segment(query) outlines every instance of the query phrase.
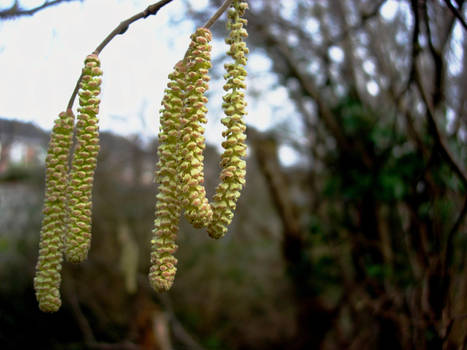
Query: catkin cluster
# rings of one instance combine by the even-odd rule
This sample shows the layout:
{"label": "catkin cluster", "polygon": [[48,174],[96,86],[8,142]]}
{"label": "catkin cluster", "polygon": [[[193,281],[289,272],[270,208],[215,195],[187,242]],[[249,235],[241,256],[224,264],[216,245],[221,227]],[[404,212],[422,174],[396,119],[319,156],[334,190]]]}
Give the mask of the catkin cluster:
{"label": "catkin cluster", "polygon": [[244,0],[234,0],[228,14],[229,37],[225,40],[229,46],[228,54],[233,58],[233,62],[225,65],[226,70],[223,102],[222,106],[225,114],[222,122],[226,129],[222,132],[225,140],[222,144],[224,151],[222,155],[220,182],[216,190],[212,204],[207,200],[204,184],[204,164],[203,151],[205,147],[204,128],[207,110],[206,105],[208,100],[205,94],[208,89],[209,76],[208,72],[211,67],[210,44],[212,37],[211,32],[205,28],[199,28],[191,37],[191,42],[184,59],[175,66],[174,72],[169,75],[169,82],[162,102],[161,117],[161,130],[159,137],[158,161],[156,176],[159,187],[159,193],[157,197],[155,227],[152,242],[151,265],[149,276],[151,284],[156,291],[168,290],[173,285],[177,260],[173,255],[177,247],[175,242],[178,226],[180,212],[183,210],[187,219],[196,228],[206,228],[210,236],[217,239],[225,234],[234,214],[237,200],[245,183],[246,127],[243,119],[246,113],[245,92],[246,64],[248,50],[244,41],[248,34],[245,29],[246,21],[243,17],[248,6]]}
{"label": "catkin cluster", "polygon": [[[59,287],[60,288],[63,253],[70,262],[79,262],[86,258],[90,243],[91,227],[91,198],[93,178],[99,146],[98,137],[97,115],[99,108],[99,97],[102,71],[97,55],[89,55],[85,60],[85,64],[82,73],[79,95],[79,106],[76,127],[73,113],[69,110],[60,114],[52,130],[46,160],[46,186],[41,233],[34,285],[39,306],[42,311],[51,312],[57,311],[61,304]],[[76,146],[73,153],[72,166],[69,168],[74,131],[76,132]]]}
{"label": "catkin cluster", "polygon": [[66,228],[66,190],[68,175],[69,154],[72,142],[74,121],[74,115],[70,111],[62,112],[56,120],[52,132],[46,159],[46,187],[41,234],[39,246],[39,257],[36,266],[36,274],[34,280],[34,286],[40,310],[47,312],[53,312],[58,310],[61,304],[60,291],[61,274],[63,255],[63,241]]}
{"label": "catkin cluster", "polygon": [[[245,182],[245,124],[243,120],[246,105],[245,101],[246,55],[248,51],[244,39],[248,36],[245,29],[246,21],[243,17],[248,6],[245,0],[233,0],[228,15],[229,37],[225,40],[229,46],[228,54],[233,58],[233,62],[225,65],[226,70],[223,101],[222,105],[225,115],[221,122],[225,125],[220,181],[211,204],[208,200],[204,184],[204,161],[203,152],[205,148],[204,126],[206,122],[207,100],[205,95],[208,90],[212,33],[206,28],[199,28],[191,37],[191,42],[184,59],[178,62],[170,76],[161,107],[158,158],[156,174],[158,189],[153,235],[151,242],[151,265],[149,275],[150,284],[157,291],[166,291],[173,285],[177,262],[174,254],[178,247],[176,242],[181,212],[195,228],[206,228],[211,237],[219,238],[224,235],[233,217],[237,199]],[[98,112],[102,70],[98,56],[93,54],[86,57],[80,80],[78,117],[76,124],[70,108],[59,116],[52,131],[46,162],[46,191],[43,218],[34,286],[40,309],[47,312],[57,311],[61,304],[60,288],[63,254],[69,262],[77,263],[87,258],[91,240],[92,190],[99,146]],[[74,133],[77,137],[74,152],[70,156]]]}
{"label": "catkin cluster", "polygon": [[180,134],[181,146],[181,160],[180,167],[182,202],[186,218],[197,228],[201,228],[212,219],[212,211],[209,205],[204,185],[204,162],[203,151],[205,147],[204,129],[203,125],[207,122],[206,117],[207,110],[206,105],[208,99],[204,94],[208,89],[208,71],[211,67],[211,59],[210,55],[211,47],[209,43],[212,38],[211,32],[204,28],[199,28],[191,37],[191,42],[185,60],[187,74],[185,75],[186,82]]}
{"label": "catkin cluster", "polygon": [[175,67],[174,72],[169,75],[169,80],[162,103],[163,107],[160,112],[160,126],[158,154],[159,160],[157,164],[156,178],[159,185],[159,192],[157,196],[155,220],[153,233],[149,279],[152,287],[157,291],[167,290],[172,286],[175,276],[177,260],[173,255],[177,248],[175,241],[177,236],[180,213],[181,209],[180,205],[179,176],[180,150],[178,143],[180,124],[180,118],[183,107],[183,92],[186,84],[184,79],[185,73],[185,64],[181,61]]}
{"label": "catkin cluster", "polygon": [[226,116],[222,120],[222,124],[227,128],[222,132],[225,140],[222,144],[224,151],[222,155],[220,182],[217,187],[212,206],[213,217],[208,229],[209,235],[214,238],[220,238],[226,233],[227,227],[231,222],[238,198],[245,183],[246,165],[244,158],[246,154],[245,134],[246,128],[244,120],[246,104],[245,100],[246,78],[247,74],[245,67],[247,60],[248,49],[244,40],[247,36],[247,30],[243,27],[247,24],[247,20],[243,18],[248,5],[244,0],[233,1],[228,13],[228,22],[227,26],[230,31],[230,36],[225,40],[230,47],[227,53],[234,59],[233,63],[225,64],[226,73],[223,78],[227,81],[224,86],[225,93],[222,106]]}

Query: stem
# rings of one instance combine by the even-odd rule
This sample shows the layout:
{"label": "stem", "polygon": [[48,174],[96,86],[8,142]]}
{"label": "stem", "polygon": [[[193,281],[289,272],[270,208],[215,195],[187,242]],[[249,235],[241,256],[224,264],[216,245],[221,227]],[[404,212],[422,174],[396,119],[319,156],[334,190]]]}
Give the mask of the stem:
{"label": "stem", "polygon": [[81,74],[77,81],[74,89],[71,96],[70,97],[67,107],[67,110],[72,110],[74,101],[78,93],[80,85],[81,80],[83,75]]}
{"label": "stem", "polygon": [[435,117],[435,111],[434,107],[430,101],[425,90],[424,89],[420,73],[417,68],[415,74],[416,72],[415,80],[422,99],[426,107],[427,116],[429,124],[431,127],[431,133],[434,138],[436,143],[439,147],[440,152],[444,159],[450,166],[454,172],[459,178],[465,187],[467,187],[467,175],[465,171],[460,164],[456,160],[453,155],[449,150],[448,145],[443,136],[437,124]]}
{"label": "stem", "polygon": [[444,1],[446,5],[451,11],[453,14],[459,21],[466,31],[467,29],[467,23],[465,19],[463,17],[461,12],[462,10],[462,4],[459,5],[459,9],[455,8],[453,4],[448,0],[444,0]]}
{"label": "stem", "polygon": [[204,28],[209,29],[224,12],[229,7],[233,0],[225,0],[223,4],[221,6],[216,12],[203,26]]}
{"label": "stem", "polygon": [[14,19],[21,16],[31,16],[40,11],[52,6],[67,2],[76,1],[74,0],[53,0],[51,1],[45,1],[42,5],[29,9],[23,9],[20,5],[18,1],[16,1],[12,4],[10,8],[6,9],[0,11],[0,19]]}
{"label": "stem", "polygon": [[[156,15],[161,8],[169,3],[174,0],[162,0],[158,2],[148,6],[145,10],[134,15],[126,20],[122,21],[96,48],[93,53],[99,55],[106,46],[111,41],[118,35],[121,35],[125,33],[131,24],[141,19],[146,18],[151,15]],[[75,87],[67,105],[67,109],[72,109],[74,102],[79,90],[80,83],[82,78],[82,73],[76,83]]]}
{"label": "stem", "polygon": [[[101,42],[93,52],[94,54],[99,55],[102,51],[117,35],[121,35],[125,33],[128,29],[131,24],[141,19],[146,18],[151,15],[156,15],[159,10],[164,6],[173,1],[174,0],[162,0],[158,2],[148,6],[144,11],[138,13],[127,19],[123,21]],[[209,29],[225,11],[229,7],[233,0],[225,0],[224,2],[216,12],[202,27]],[[69,110],[71,110],[79,90],[80,83],[82,78],[82,73],[77,81],[74,89],[68,103],[67,108]]]}
{"label": "stem", "polygon": [[99,55],[104,48],[115,36],[124,34],[132,23],[142,18],[146,18],[151,15],[156,15],[159,10],[164,6],[174,0],[162,0],[154,4],[150,5],[143,11],[134,15],[126,20],[121,22],[98,46],[93,53]]}

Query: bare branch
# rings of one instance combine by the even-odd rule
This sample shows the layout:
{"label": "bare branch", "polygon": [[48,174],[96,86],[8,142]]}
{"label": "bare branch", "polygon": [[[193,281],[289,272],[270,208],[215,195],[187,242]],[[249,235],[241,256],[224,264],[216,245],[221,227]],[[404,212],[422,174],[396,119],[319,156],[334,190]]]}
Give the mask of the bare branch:
{"label": "bare branch", "polygon": [[88,344],[95,343],[96,341],[93,331],[86,317],[83,313],[79,304],[78,298],[74,290],[73,280],[71,275],[65,280],[67,281],[64,285],[64,293],[68,301],[71,308],[72,313],[82,333],[85,343]]}
{"label": "bare branch", "polygon": [[225,0],[225,1],[212,17],[203,25],[203,27],[209,29],[215,22],[225,11],[230,5],[232,1],[233,0]]}
{"label": "bare branch", "polygon": [[426,112],[431,129],[431,133],[435,140],[441,152],[440,152],[443,157],[451,167],[454,172],[455,172],[466,187],[467,187],[467,176],[464,169],[457,162],[454,157],[451,153],[443,136],[439,128],[435,119],[435,115],[434,108],[427,95],[423,86],[423,83],[420,74],[416,68],[415,81],[423,101],[426,107]]}
{"label": "bare branch", "polygon": [[[0,19],[6,20],[7,19],[14,19],[18,17],[25,16],[31,16],[40,11],[53,6],[67,2],[75,1],[77,0],[59,0],[45,1],[42,5],[35,7],[31,9],[23,9],[17,0],[13,4],[10,8],[0,11]],[[81,1],[83,0],[78,0]]]}
{"label": "bare branch", "polygon": [[[156,15],[160,9],[174,0],[162,0],[158,2],[148,6],[145,10],[134,15],[126,20],[122,21],[97,47],[93,52],[94,54],[99,55],[102,51],[116,36],[124,34],[128,29],[131,24],[141,19],[144,19],[152,15]],[[216,12],[206,23],[204,26],[205,28],[209,28],[222,14],[229,6],[232,0],[226,0]],[[70,98],[67,106],[67,110],[71,110],[73,106],[76,97],[78,93],[82,75],[80,75]]]}
{"label": "bare branch", "polygon": [[178,320],[173,309],[171,300],[167,294],[159,294],[159,299],[164,307],[164,309],[168,314],[170,321],[172,324],[172,331],[174,336],[189,349],[198,350],[204,350],[204,347],[199,344],[193,337],[185,328],[182,323]]}
{"label": "bare branch", "polygon": [[121,35],[125,33],[131,24],[139,20],[139,19],[146,18],[151,15],[156,15],[161,8],[169,3],[174,0],[162,0],[154,4],[150,5],[143,11],[138,13],[124,21],[123,21],[102,41],[94,51],[93,54],[99,55],[106,45],[118,35]]}
{"label": "bare branch", "polygon": [[466,31],[467,29],[467,23],[465,19],[463,17],[459,9],[455,8],[452,4],[450,0],[444,0],[444,1],[447,6],[451,11],[454,15],[459,21],[464,28]]}
{"label": "bare branch", "polygon": [[420,17],[419,8],[416,0],[410,0],[412,14],[414,18],[414,22],[412,35],[411,50],[411,55],[409,58],[410,62],[409,67],[409,72],[407,81],[403,89],[397,94],[396,101],[397,101],[409,90],[415,77],[416,63],[417,58],[420,54],[421,50],[418,40],[419,40],[420,30]]}
{"label": "bare branch", "polygon": [[[174,0],[163,0],[148,6],[145,10],[138,13],[134,15],[126,20],[121,22],[98,46],[93,53],[99,55],[106,46],[111,41],[118,35],[121,35],[125,33],[131,24],[142,18],[146,18],[151,15],[156,15],[161,8],[169,3]],[[74,89],[67,106],[67,110],[71,110],[73,106],[76,97],[78,93],[82,76],[81,74],[77,81]]]}
{"label": "bare branch", "polygon": [[454,239],[455,235],[458,231],[462,224],[467,214],[467,197],[464,202],[463,207],[460,213],[453,226],[449,232],[447,240],[443,258],[444,258],[444,262],[445,274],[447,271],[450,266],[453,259],[454,243]]}
{"label": "bare branch", "polygon": [[327,47],[335,45],[339,43],[345,39],[351,34],[363,28],[367,22],[377,16],[381,8],[387,0],[379,0],[371,11],[361,14],[360,20],[355,24],[344,29],[341,33],[336,36],[331,38],[329,42],[325,43]]}

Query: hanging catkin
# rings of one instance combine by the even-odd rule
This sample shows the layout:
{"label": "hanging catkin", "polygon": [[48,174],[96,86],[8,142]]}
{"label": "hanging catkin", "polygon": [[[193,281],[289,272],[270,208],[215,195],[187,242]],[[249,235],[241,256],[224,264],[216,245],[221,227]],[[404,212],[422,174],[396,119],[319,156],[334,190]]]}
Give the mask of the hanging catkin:
{"label": "hanging catkin", "polygon": [[162,103],[160,114],[160,125],[158,153],[159,160],[157,164],[156,179],[160,189],[157,198],[153,236],[151,254],[151,265],[149,275],[151,286],[157,291],[169,290],[173,283],[176,271],[177,260],[173,255],[178,248],[175,242],[178,231],[179,219],[181,210],[180,205],[180,198],[178,180],[178,169],[180,161],[179,150],[179,136],[180,120],[183,107],[183,96],[185,85],[185,67],[183,61],[179,61],[169,76],[169,80]]}
{"label": "hanging catkin", "polygon": [[227,227],[231,222],[238,198],[245,182],[246,164],[243,159],[246,155],[245,132],[246,128],[243,118],[246,113],[245,109],[246,105],[244,91],[246,87],[245,80],[247,74],[244,66],[246,66],[248,49],[244,40],[247,36],[247,32],[244,26],[248,22],[243,17],[248,6],[244,0],[234,0],[228,13],[228,22],[227,27],[231,32],[225,42],[231,46],[228,52],[235,62],[224,65],[227,72],[224,76],[226,82],[223,89],[227,91],[223,98],[223,109],[226,117],[221,120],[226,129],[223,133],[225,140],[222,144],[224,151],[222,155],[220,182],[217,188],[211,205],[213,213],[212,221],[208,227],[208,232],[210,236],[217,239],[223,236],[227,231]]}
{"label": "hanging catkin", "polygon": [[66,189],[69,157],[73,134],[74,116],[71,111],[61,112],[55,123],[51,135],[46,160],[46,187],[42,226],[39,247],[39,254],[34,281],[34,286],[40,310],[47,312],[54,312],[58,310],[61,304],[60,291],[61,274],[63,255],[63,241],[66,228]]}
{"label": "hanging catkin", "polygon": [[204,184],[204,160],[203,151],[205,147],[204,129],[203,125],[207,122],[206,117],[207,110],[206,106],[207,98],[204,94],[208,89],[208,71],[211,67],[210,44],[212,35],[208,28],[199,28],[191,37],[191,43],[184,61],[186,66],[186,82],[180,133],[180,174],[182,201],[182,206],[185,211],[185,215],[195,228],[205,227],[211,220],[212,212],[207,198]]}
{"label": "hanging catkin", "polygon": [[90,248],[91,234],[92,186],[99,148],[98,114],[100,101],[98,97],[100,90],[102,72],[98,55],[92,54],[86,57],[81,80],[79,95],[79,105],[76,129],[77,144],[74,151],[67,192],[69,209],[69,225],[65,240],[65,255],[68,261],[76,263],[86,259]]}
{"label": "hanging catkin", "polygon": [[[245,183],[245,125],[243,118],[245,114],[245,71],[247,48],[243,39],[248,35],[244,27],[246,21],[243,17],[248,6],[244,0],[233,0],[228,16],[229,38],[225,40],[230,46],[228,53],[235,61],[226,65],[223,106],[226,117],[221,120],[226,129],[222,134],[226,139],[222,144],[224,151],[222,156],[220,181],[212,205],[208,202],[204,185],[204,156],[205,142],[204,131],[207,109],[208,72],[211,67],[211,46],[212,34],[208,28],[199,28],[191,37],[191,43],[183,60],[176,64],[174,72],[170,74],[160,113],[160,129],[156,180],[159,186],[157,197],[153,235],[151,242],[151,265],[149,275],[150,284],[157,291],[165,291],[171,288],[175,279],[177,260],[174,255],[178,247],[176,243],[180,216],[183,209],[187,218],[196,228],[207,227],[210,236],[216,238],[223,237],[231,221],[241,189]],[[102,72],[98,55],[92,54],[86,57],[80,80],[78,116],[76,126],[76,144],[69,171],[70,151],[73,137],[74,117],[70,109],[65,113],[60,114],[53,129],[46,162],[46,191],[44,214],[34,286],[40,309],[48,312],[57,311],[61,304],[60,296],[61,268],[64,253],[68,261],[76,263],[86,260],[91,242],[92,191],[99,147],[99,129],[98,125],[99,99]]]}

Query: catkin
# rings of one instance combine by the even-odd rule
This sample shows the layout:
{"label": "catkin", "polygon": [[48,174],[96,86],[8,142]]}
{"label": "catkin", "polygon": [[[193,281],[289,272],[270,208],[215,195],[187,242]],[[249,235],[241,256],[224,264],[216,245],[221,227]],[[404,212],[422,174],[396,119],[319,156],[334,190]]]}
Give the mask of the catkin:
{"label": "catkin", "polygon": [[199,28],[191,37],[191,43],[184,61],[186,66],[186,82],[180,133],[181,154],[180,173],[182,200],[182,206],[185,211],[186,218],[197,228],[205,227],[212,219],[212,211],[208,202],[204,185],[204,160],[203,151],[205,147],[204,128],[203,124],[207,123],[206,116],[207,111],[206,104],[208,99],[204,95],[208,88],[208,71],[211,67],[210,44],[212,33],[207,28]]}
{"label": "catkin", "polygon": [[235,61],[224,65],[227,72],[224,76],[226,82],[224,86],[226,93],[223,98],[223,109],[226,116],[221,120],[226,129],[223,133],[225,140],[222,144],[224,151],[222,155],[220,182],[217,188],[211,205],[213,213],[212,220],[207,230],[210,236],[217,239],[221,237],[227,232],[227,228],[233,217],[237,200],[245,183],[246,165],[244,158],[246,154],[245,134],[246,126],[243,119],[246,114],[245,91],[246,87],[245,80],[247,73],[244,67],[247,61],[246,55],[249,51],[244,40],[248,33],[244,27],[248,22],[243,17],[248,6],[244,0],[234,0],[229,10],[227,27],[231,32],[225,43],[230,45],[228,53]]}
{"label": "catkin", "polygon": [[159,160],[157,164],[156,179],[159,186],[155,215],[151,254],[151,265],[149,275],[150,284],[157,291],[167,291],[172,285],[175,277],[177,260],[173,255],[177,249],[176,240],[181,209],[180,202],[178,171],[180,160],[179,151],[179,136],[180,120],[183,107],[183,96],[186,83],[185,78],[186,69],[184,63],[180,61],[169,76],[169,80],[162,103],[160,114],[160,125],[158,153]]}
{"label": "catkin", "polygon": [[51,135],[46,160],[46,188],[39,248],[39,253],[34,280],[34,286],[40,310],[47,312],[54,312],[58,310],[61,304],[60,293],[61,274],[63,255],[63,241],[66,228],[66,192],[69,157],[73,134],[74,116],[71,111],[61,113],[55,122]]}
{"label": "catkin", "polygon": [[65,255],[68,261],[76,263],[86,259],[89,251],[91,239],[91,225],[92,193],[93,181],[99,147],[98,115],[100,101],[98,97],[100,92],[101,78],[102,72],[98,55],[92,54],[85,58],[85,65],[83,69],[79,94],[79,105],[76,129],[77,144],[73,156],[69,180],[69,185],[67,190],[69,211],[69,225],[65,240]]}

